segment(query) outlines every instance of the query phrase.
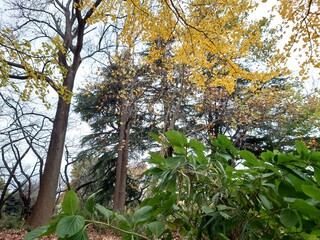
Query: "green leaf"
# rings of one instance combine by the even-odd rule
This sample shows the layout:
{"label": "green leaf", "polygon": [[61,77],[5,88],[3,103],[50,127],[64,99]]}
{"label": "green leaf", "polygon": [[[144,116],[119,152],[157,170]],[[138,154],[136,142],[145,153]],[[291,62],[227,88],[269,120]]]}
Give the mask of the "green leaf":
{"label": "green leaf", "polygon": [[82,229],[78,232],[70,237],[64,238],[66,240],[89,240],[89,238],[87,234],[87,233],[84,228]]}
{"label": "green leaf", "polygon": [[201,208],[204,213],[206,214],[210,214],[214,212],[214,210],[208,206],[202,206]]}
{"label": "green leaf", "polygon": [[158,238],[164,233],[165,229],[165,224],[163,222],[155,221],[156,222],[152,222],[147,225],[149,229],[156,238]]}
{"label": "green leaf", "polygon": [[196,160],[198,163],[203,164],[207,163],[207,160],[203,152],[207,149],[206,148],[203,143],[200,142],[194,139],[191,139],[188,144],[194,151],[197,155],[197,159]]}
{"label": "green leaf", "polygon": [[301,157],[303,159],[307,159],[309,156],[309,151],[307,147],[300,141],[296,140],[295,143],[295,144],[297,151]]}
{"label": "green leaf", "polygon": [[141,208],[136,211],[133,215],[134,223],[137,224],[143,222],[147,220],[152,216],[152,212],[153,208],[152,206],[145,206]]}
{"label": "green leaf", "polygon": [[129,223],[127,218],[123,215],[119,213],[115,213],[116,218],[121,222]]}
{"label": "green leaf", "polygon": [[187,151],[185,147],[175,146],[174,149],[174,153],[178,155],[186,155],[187,153]]}
{"label": "green leaf", "polygon": [[88,212],[92,214],[94,213],[95,201],[95,197],[96,193],[95,193],[91,195],[90,195],[88,199],[86,200],[85,205],[86,208]]}
{"label": "green leaf", "polygon": [[147,175],[158,175],[162,173],[164,171],[160,168],[156,167],[152,167],[150,168],[143,172],[145,173],[142,174]]}
{"label": "green leaf", "polygon": [[172,145],[174,146],[185,147],[183,146],[187,145],[187,139],[184,134],[172,130],[165,133],[164,133],[167,138]]}
{"label": "green leaf", "polygon": [[295,226],[297,223],[297,216],[294,210],[293,210],[289,208],[285,208],[287,209],[282,209],[280,213],[280,220],[283,225],[289,228],[290,227]]}
{"label": "green leaf", "polygon": [[314,151],[313,150],[310,154],[310,161],[316,163],[314,164],[320,163],[320,152]]}
{"label": "green leaf", "polygon": [[69,215],[73,215],[77,212],[79,205],[79,199],[77,195],[74,190],[71,190],[67,192],[62,203],[62,208],[63,212]]}
{"label": "green leaf", "polygon": [[320,168],[316,167],[312,167],[314,168],[314,177],[318,185],[320,185]]}
{"label": "green leaf", "polygon": [[254,154],[249,151],[245,150],[241,150],[239,154],[240,154],[241,158],[245,159],[249,164],[250,162],[250,165],[256,165],[258,164],[258,160]]}
{"label": "green leaf", "polygon": [[198,151],[202,151],[206,150],[206,148],[203,143],[197,140],[193,139],[191,139],[188,144],[191,148],[192,147],[193,150]]}
{"label": "green leaf", "polygon": [[95,200],[92,196],[92,198],[89,197],[86,201],[85,205],[88,212],[90,212],[92,215],[94,212]]}
{"label": "green leaf", "polygon": [[57,225],[56,232],[59,237],[63,238],[72,236],[79,232],[83,227],[84,229],[85,221],[84,217],[83,217],[79,215],[73,215],[71,216],[66,216],[61,219]]}
{"label": "green leaf", "polygon": [[292,207],[298,211],[302,214],[307,214],[310,218],[315,219],[319,219],[320,217],[320,210],[316,208],[316,207],[309,204],[305,201],[301,199],[297,199],[292,203]]}
{"label": "green leaf", "polygon": [[320,236],[320,231],[318,228],[317,230],[313,230],[310,235],[308,240],[318,240]]}
{"label": "green leaf", "polygon": [[149,132],[149,134],[153,139],[159,143],[160,143],[164,142],[159,138],[159,135],[152,132]]}
{"label": "green leaf", "polygon": [[119,227],[125,230],[129,230],[132,229],[132,226],[129,221],[127,217],[119,213],[115,212],[114,214],[116,218],[120,221],[120,223]]}
{"label": "green leaf", "polygon": [[42,226],[40,227],[39,227],[31,231],[25,236],[24,240],[33,240],[37,239],[45,234],[49,226]]}
{"label": "green leaf", "polygon": [[304,181],[308,181],[308,182],[312,183],[312,181],[310,181],[309,176],[304,173],[299,169],[292,168],[290,169],[292,174]]}
{"label": "green leaf", "polygon": [[314,234],[311,233],[308,237],[307,240],[319,240],[319,233],[318,235]]}
{"label": "green leaf", "polygon": [[185,162],[186,159],[183,157],[169,157],[165,159],[165,163],[166,167],[171,168],[173,168]]}
{"label": "green leaf", "polygon": [[148,160],[149,163],[158,164],[162,164],[165,160],[165,158],[159,154],[157,153],[151,152],[148,154],[152,157]]}
{"label": "green leaf", "polygon": [[280,153],[277,155],[278,159],[277,157],[278,161],[276,161],[280,164],[281,162],[282,164],[289,163],[295,161],[296,161],[295,156],[287,154],[280,154]]}
{"label": "green leaf", "polygon": [[221,134],[219,134],[216,140],[212,142],[213,145],[221,149],[229,149],[233,151],[233,152],[237,152],[237,149],[234,147],[232,142],[225,136]]}
{"label": "green leaf", "polygon": [[311,177],[310,179],[309,176],[305,175],[298,171],[291,171],[292,173],[287,174],[287,176],[290,180],[290,181],[294,187],[297,193],[298,192],[302,192],[302,185],[306,185],[307,183],[311,181]]}
{"label": "green leaf", "polygon": [[261,159],[264,161],[268,161],[269,162],[275,155],[274,153],[269,150],[266,150],[268,151],[262,153],[261,155]]}
{"label": "green leaf", "polygon": [[232,143],[225,135],[219,134],[217,138],[218,141],[226,147],[234,146],[233,145]]}
{"label": "green leaf", "polygon": [[296,196],[296,192],[295,188],[292,184],[287,181],[283,180],[284,181],[281,181],[278,187],[278,194],[283,197],[295,198]]}
{"label": "green leaf", "polygon": [[205,156],[202,151],[196,151],[197,156],[196,161],[200,164],[204,164],[208,163],[208,161],[206,157]]}
{"label": "green leaf", "polygon": [[307,185],[302,185],[301,188],[302,186],[302,191],[307,195],[319,201],[320,201],[320,189],[318,187]]}
{"label": "green leaf", "polygon": [[223,211],[219,211],[219,213],[222,217],[226,219],[230,219],[232,217],[230,215]]}
{"label": "green leaf", "polygon": [[231,208],[226,205],[220,204],[219,204],[216,206],[219,211],[223,211]]}
{"label": "green leaf", "polygon": [[228,153],[222,152],[217,151],[216,154],[218,156],[219,156],[228,161],[230,160],[234,160],[234,156],[233,155]]}
{"label": "green leaf", "polygon": [[228,240],[230,239],[224,234],[223,233],[219,233],[219,237],[220,235],[221,239]]}
{"label": "green leaf", "polygon": [[259,193],[258,195],[260,200],[262,201],[264,207],[269,210],[272,209],[273,209],[273,205],[271,201],[269,201],[267,197]]}
{"label": "green leaf", "polygon": [[60,214],[49,222],[49,226],[47,230],[46,235],[54,234],[56,231],[56,227],[58,223],[63,217],[68,216],[65,214]]}
{"label": "green leaf", "polygon": [[177,188],[177,184],[176,180],[177,176],[175,172],[171,170],[167,170],[162,174],[160,184],[159,182],[159,187],[162,189],[166,189],[166,190],[171,192],[175,192]]}
{"label": "green leaf", "polygon": [[95,208],[107,218],[109,219],[113,214],[113,211],[110,210],[99,204],[96,204]]}

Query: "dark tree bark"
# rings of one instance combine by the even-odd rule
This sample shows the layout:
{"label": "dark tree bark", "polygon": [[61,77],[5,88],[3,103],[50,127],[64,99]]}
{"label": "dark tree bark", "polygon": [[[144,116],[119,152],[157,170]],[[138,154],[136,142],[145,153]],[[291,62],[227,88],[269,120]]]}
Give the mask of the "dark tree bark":
{"label": "dark tree bark", "polygon": [[128,160],[129,142],[130,136],[130,113],[124,105],[123,111],[121,111],[119,135],[118,156],[116,166],[116,179],[114,197],[113,201],[114,201],[113,209],[120,212],[124,212],[125,208],[126,192],[127,168]]}
{"label": "dark tree bark", "polygon": [[31,228],[35,228],[49,222],[51,218],[52,212],[55,206],[56,192],[60,170],[64,146],[65,139],[66,135],[67,125],[70,108],[70,104],[66,103],[61,97],[59,100],[55,118],[52,131],[51,139],[49,147],[46,161],[44,171],[40,179],[40,187],[36,203],[32,210],[32,213],[27,223]]}
{"label": "dark tree bark", "polygon": [[[116,165],[116,176],[115,189],[113,197],[113,207],[114,211],[124,212],[125,208],[126,198],[127,172],[128,158],[130,139],[130,131],[131,125],[132,115],[134,111],[135,104],[134,87],[137,83],[137,80],[139,73],[136,73],[130,76],[122,73],[127,72],[133,71],[134,67],[132,64],[132,60],[130,52],[124,52],[121,57],[120,68],[114,72],[120,88],[120,92],[126,93],[122,96],[120,96],[120,103],[119,108],[120,112],[119,119],[120,120],[119,127],[119,132],[118,155]],[[125,71],[121,71],[122,68],[127,70]]]}

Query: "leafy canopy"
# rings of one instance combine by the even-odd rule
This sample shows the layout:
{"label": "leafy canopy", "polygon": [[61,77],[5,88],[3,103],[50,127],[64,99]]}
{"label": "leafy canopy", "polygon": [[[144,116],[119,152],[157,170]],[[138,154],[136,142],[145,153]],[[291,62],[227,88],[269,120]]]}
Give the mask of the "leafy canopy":
{"label": "leafy canopy", "polygon": [[[166,46],[168,42],[172,42],[173,46],[170,50],[171,59],[165,63],[168,70],[167,79],[173,79],[175,75],[174,64],[187,65],[189,70],[188,74],[191,81],[203,89],[206,85],[205,69],[210,69],[215,77],[212,86],[223,86],[231,93],[234,89],[236,79],[241,78],[253,81],[266,81],[280,74],[280,69],[276,60],[280,58],[275,54],[267,59],[266,68],[262,70],[249,71],[240,66],[239,62],[245,58],[253,58],[252,47],[263,46],[264,42],[261,37],[261,21],[249,21],[248,17],[257,6],[257,2],[248,0],[236,1],[214,0],[170,1],[166,0],[130,1],[115,0],[111,1],[75,1],[70,12],[75,10],[80,14],[91,17],[85,18],[87,24],[94,26],[98,24],[112,25],[120,29],[118,38],[113,39],[116,44],[133,51],[137,48],[143,48],[151,44],[149,55],[140,60],[151,63],[156,61],[167,51]],[[37,40],[39,44],[31,45],[26,37],[17,37],[13,31],[6,29],[2,29],[0,35],[0,49],[1,87],[11,85],[16,91],[20,92],[19,86],[10,79],[13,73],[17,74],[26,81],[21,96],[27,100],[33,90],[42,100],[47,93],[47,88],[50,84],[62,97],[69,94],[59,79],[63,78],[69,69],[68,64],[75,50],[65,45],[70,43],[54,32],[50,33],[44,41]],[[63,64],[59,59],[63,54],[66,58]],[[19,71],[24,71],[23,75],[19,75]],[[70,94],[65,99],[70,98]]]}

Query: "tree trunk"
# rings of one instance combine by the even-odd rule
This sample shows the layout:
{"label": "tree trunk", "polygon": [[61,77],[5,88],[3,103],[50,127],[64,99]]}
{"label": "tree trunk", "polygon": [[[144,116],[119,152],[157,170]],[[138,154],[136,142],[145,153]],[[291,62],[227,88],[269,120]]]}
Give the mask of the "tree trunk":
{"label": "tree trunk", "polygon": [[[52,63],[54,67],[60,67],[67,72],[67,75],[62,77],[63,85],[69,93],[73,93],[73,87],[77,71],[83,59],[91,57],[98,52],[105,51],[106,46],[99,44],[98,48],[88,52],[87,55],[81,58],[81,51],[83,50],[84,38],[87,22],[95,12],[95,10],[104,2],[101,0],[92,1],[92,7],[83,9],[75,6],[76,5],[80,6],[83,2],[79,0],[56,1],[46,1],[50,6],[50,11],[41,9],[42,3],[39,7],[35,5],[30,8],[28,4],[22,4],[29,1],[18,1],[14,4],[17,9],[21,11],[21,17],[27,21],[21,25],[21,30],[28,30],[28,25],[31,24],[33,29],[35,23],[40,30],[34,39],[43,37],[50,38],[52,33],[62,40],[63,49],[54,43],[52,47],[57,51],[56,62]],[[61,96],[62,93],[55,83],[55,81],[45,74],[36,71],[30,76],[28,70],[24,64],[19,64],[14,62],[6,61],[7,65],[26,71],[26,75],[32,78],[36,77],[40,79],[44,78],[53,88],[59,94],[59,98],[48,151],[44,170],[40,178],[40,188],[36,202],[30,217],[27,221],[27,226],[34,228],[48,223],[51,218],[54,207],[55,207],[56,193],[58,182],[67,128],[70,106]],[[99,37],[101,43],[107,34],[105,30]],[[11,78],[21,79],[21,76],[10,75]],[[51,55],[45,62],[47,63],[52,62]],[[18,48],[17,52],[21,52]],[[34,1],[40,3],[41,1]]]}
{"label": "tree trunk", "polygon": [[[46,224],[51,220],[52,214],[55,207],[56,196],[56,192],[60,171],[62,158],[64,150],[64,146],[67,128],[69,114],[70,108],[70,104],[68,103],[60,97],[59,98],[55,118],[53,125],[49,147],[45,164],[44,171],[40,178],[40,187],[37,199],[35,204],[32,210],[31,216],[27,219],[27,227],[33,229]],[[68,83],[67,88],[70,91],[72,91],[75,75],[70,71],[65,80],[65,83]]]}
{"label": "tree trunk", "polygon": [[130,115],[128,110],[125,106],[124,109],[121,113],[120,122],[119,137],[118,156],[116,166],[116,179],[114,196],[113,201],[114,201],[113,210],[120,212],[124,212],[125,207],[126,193],[127,168],[128,158],[129,141],[130,133]]}

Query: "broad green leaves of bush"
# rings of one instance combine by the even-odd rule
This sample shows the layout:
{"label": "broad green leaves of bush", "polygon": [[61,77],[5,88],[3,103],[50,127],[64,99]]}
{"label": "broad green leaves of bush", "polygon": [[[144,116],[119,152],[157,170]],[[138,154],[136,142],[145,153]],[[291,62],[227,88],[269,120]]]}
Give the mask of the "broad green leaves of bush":
{"label": "broad green leaves of bush", "polygon": [[77,214],[79,210],[79,199],[76,193],[72,190],[67,192],[62,203],[62,212],[59,216],[52,220],[48,226],[40,227],[30,232],[25,238],[25,240],[31,240],[54,233],[56,233],[59,239],[71,239],[84,240],[88,240],[88,237],[85,231],[85,218],[82,216]]}
{"label": "broad green leaves of bush", "polygon": [[[154,206],[154,213],[158,221],[163,221],[167,228],[167,237],[171,237],[169,233],[178,232],[181,237],[188,239],[271,239],[275,238],[279,239],[310,239],[320,237],[320,232],[316,231],[319,227],[320,195],[319,183],[320,177],[320,156],[318,152],[309,151],[302,142],[296,141],[296,152],[284,153],[267,151],[258,156],[246,150],[238,151],[226,137],[221,135],[207,148],[201,143],[196,140],[188,140],[179,133],[171,131],[165,134],[167,140],[162,140],[162,144],[173,145],[175,156],[166,159],[156,153],[151,153],[149,162],[152,166],[147,172],[153,180],[152,197],[143,200],[141,205]],[[240,162],[242,167],[234,168],[230,166],[231,161]]]}
{"label": "broad green leaves of bush", "polygon": [[[71,191],[67,193],[62,204],[62,213],[47,226],[39,228],[29,233],[26,239],[30,240],[54,232],[62,239],[88,239],[84,229],[90,224],[101,224],[111,228],[123,234],[123,239],[172,239],[177,236],[186,239],[316,239],[320,236],[320,208],[320,153],[308,150],[302,142],[296,141],[296,151],[286,153],[267,151],[258,156],[246,150],[238,151],[226,137],[221,135],[208,147],[194,139],[189,140],[183,134],[173,131],[169,131],[161,138],[155,135],[155,140],[166,146],[172,146],[174,150],[173,156],[166,158],[157,153],[150,153],[149,163],[150,167],[146,172],[149,188],[138,209],[131,214],[127,215],[120,214],[107,209],[103,206],[95,203],[94,196],[90,197],[84,205],[90,217],[86,219],[79,209],[79,201],[75,192]],[[242,163],[237,168],[231,167],[233,162]]]}

